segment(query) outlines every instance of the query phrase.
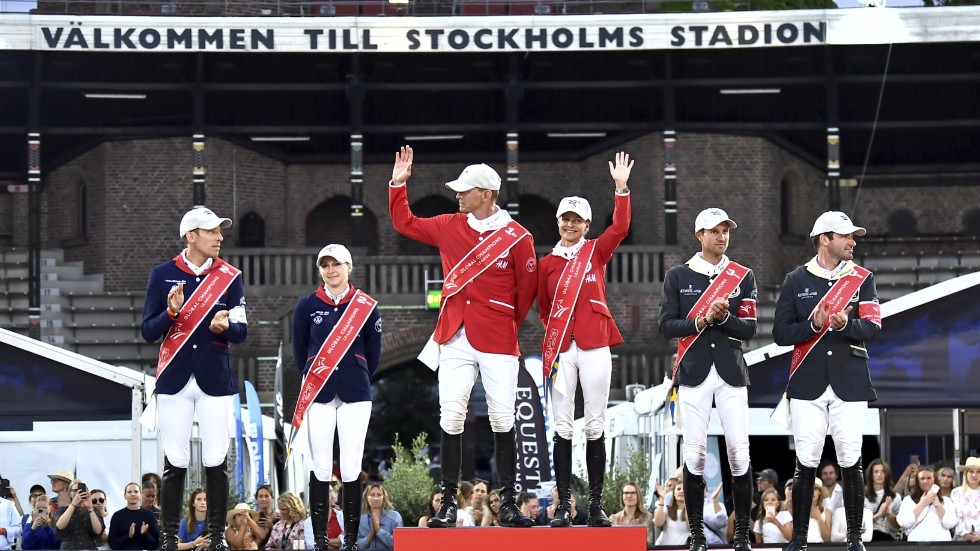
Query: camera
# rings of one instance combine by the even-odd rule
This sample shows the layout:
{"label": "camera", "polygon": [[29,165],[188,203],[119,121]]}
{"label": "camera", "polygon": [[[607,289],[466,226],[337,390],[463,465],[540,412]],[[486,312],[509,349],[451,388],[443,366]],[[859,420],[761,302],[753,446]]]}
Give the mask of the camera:
{"label": "camera", "polygon": [[10,483],[9,479],[0,478],[0,498],[8,499],[12,497],[10,491]]}

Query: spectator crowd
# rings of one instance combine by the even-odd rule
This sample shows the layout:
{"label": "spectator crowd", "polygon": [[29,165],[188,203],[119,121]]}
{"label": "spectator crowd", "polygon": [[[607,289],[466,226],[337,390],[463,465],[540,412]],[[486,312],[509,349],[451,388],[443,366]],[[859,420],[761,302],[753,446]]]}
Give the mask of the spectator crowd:
{"label": "spectator crowd", "polygon": [[[70,471],[61,470],[49,475],[49,486],[31,485],[25,508],[12,484],[2,489],[7,499],[0,499],[0,550],[156,549],[159,544],[158,478],[153,472],[115,492],[90,487]],[[943,462],[930,466],[912,462],[895,480],[888,463],[876,458],[865,466],[863,541],[980,541],[980,457],[969,457],[962,466]],[[239,503],[228,512],[224,537],[230,549],[312,549],[314,529],[302,497],[289,491],[274,498],[272,487],[264,485],[255,490],[252,503]],[[644,504],[645,488],[633,481],[622,486],[618,511],[610,516],[614,525],[644,525],[649,545],[686,545],[689,535],[682,478],[679,474],[656,486],[654,499]],[[793,534],[792,498],[792,479],[781,487],[777,472],[769,467],[757,473],[752,528],[755,543],[786,544]],[[839,465],[827,460],[818,469],[808,522],[809,543],[844,542],[845,532]],[[358,550],[392,549],[394,529],[406,525],[382,482],[370,482],[364,486],[358,534]],[[499,526],[500,493],[483,480],[460,481],[457,498],[459,505],[458,526]],[[206,490],[191,489],[180,525],[178,550],[202,551],[208,547]],[[733,540],[734,516],[725,504],[720,485],[704,495],[704,528],[710,545],[723,545]],[[345,519],[339,508],[342,486],[335,476],[330,485],[330,512],[327,529],[329,548],[341,548]],[[536,494],[523,492],[517,499],[521,512],[546,527],[554,516],[557,499],[553,492],[549,504],[544,507]],[[442,494],[438,486],[432,490],[428,514],[408,522],[424,528],[429,517],[440,509]],[[585,525],[587,515],[572,492],[572,517],[574,525]],[[112,508],[110,500],[118,498],[123,506]]]}

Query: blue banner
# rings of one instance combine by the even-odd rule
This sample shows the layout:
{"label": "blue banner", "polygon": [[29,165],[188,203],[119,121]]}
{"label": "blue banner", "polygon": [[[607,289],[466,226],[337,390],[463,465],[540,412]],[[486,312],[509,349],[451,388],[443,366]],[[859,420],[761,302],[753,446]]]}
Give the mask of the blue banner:
{"label": "blue banner", "polygon": [[241,408],[241,401],[239,395],[235,393],[233,402],[236,430],[235,447],[236,445],[236,481],[234,486],[239,495],[246,495],[244,489],[244,460],[245,448],[243,436],[243,426]]}
{"label": "blue banner", "polygon": [[256,486],[265,484],[265,469],[264,446],[261,407],[257,393],[251,381],[244,381],[247,408],[249,413],[249,422],[244,433],[256,475]]}

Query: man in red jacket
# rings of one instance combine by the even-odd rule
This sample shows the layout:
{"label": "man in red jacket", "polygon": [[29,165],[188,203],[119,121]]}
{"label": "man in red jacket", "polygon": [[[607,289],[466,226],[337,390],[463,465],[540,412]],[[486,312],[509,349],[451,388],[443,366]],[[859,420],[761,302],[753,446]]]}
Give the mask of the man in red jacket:
{"label": "man in red jacket", "polygon": [[531,234],[496,205],[501,181],[499,175],[485,164],[467,166],[458,179],[446,184],[456,195],[460,212],[427,218],[416,217],[410,210],[406,184],[411,174],[414,151],[406,145],[397,152],[389,188],[389,209],[395,230],[408,237],[439,248],[444,273],[443,294],[436,328],[427,350],[431,352],[424,361],[438,372],[439,383],[443,497],[440,511],[428,521],[428,527],[454,527],[457,514],[456,493],[461,464],[462,436],[471,390],[479,374],[486,391],[489,418],[495,439],[495,454],[501,493],[500,522],[502,526],[531,527],[535,522],[521,513],[516,504],[515,484],[516,480],[515,406],[519,358],[517,330],[535,300],[537,262]]}

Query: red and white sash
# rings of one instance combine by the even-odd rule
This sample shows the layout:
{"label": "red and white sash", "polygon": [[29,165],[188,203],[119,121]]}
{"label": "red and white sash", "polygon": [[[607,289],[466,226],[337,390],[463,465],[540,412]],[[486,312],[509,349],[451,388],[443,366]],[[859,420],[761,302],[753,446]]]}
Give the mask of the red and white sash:
{"label": "red and white sash", "polygon": [[[185,302],[181,309],[177,318],[162,343],[160,348],[156,373],[158,379],[201,324],[215,305],[220,297],[225,294],[241,271],[219,258],[215,258],[211,267],[205,272],[206,276],[193,293]],[[174,260],[179,263],[184,260],[179,256]]]}
{"label": "red and white sash", "polygon": [[491,233],[487,238],[480,241],[445,275],[442,292],[442,306],[451,297],[459,292],[477,277],[492,266],[494,261],[505,254],[522,239],[530,233],[514,220]]}
{"label": "red and white sash", "polygon": [[[356,290],[344,313],[323,342],[302,382],[292,422],[294,432],[299,430],[307,410],[346,354],[377,304],[376,300],[360,290]],[[321,295],[321,287],[316,294]]]}
{"label": "red and white sash", "polygon": [[[749,269],[731,260],[726,267],[718,274],[698,300],[687,315],[687,319],[695,319],[703,317],[714,301],[722,298],[726,299],[736,290],[748,273]],[[696,340],[704,331],[678,338],[678,350],[673,367],[671,379],[676,382],[676,374],[680,363],[683,357]]]}
{"label": "red and white sash", "polygon": [[571,319],[580,294],[591,259],[596,246],[596,240],[592,239],[586,242],[575,257],[568,262],[561,273],[553,298],[542,348],[543,360],[543,369],[545,378],[550,377],[553,365],[560,352],[559,348],[565,337],[571,325]]}
{"label": "red and white sash", "polygon": [[[861,286],[872,272],[862,267],[855,265],[849,274],[839,279],[828,291],[822,300],[826,300],[829,305],[829,314],[842,312],[855,294],[859,291]],[[820,331],[808,339],[794,346],[793,354],[791,359],[789,379],[791,379],[793,375],[822,337],[826,334],[830,327],[829,318]],[[878,310],[877,322],[880,326],[880,310]],[[812,320],[813,312],[808,319]],[[874,318],[873,314],[869,317]]]}

